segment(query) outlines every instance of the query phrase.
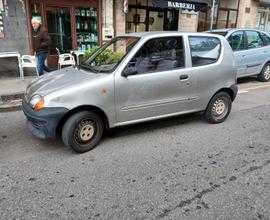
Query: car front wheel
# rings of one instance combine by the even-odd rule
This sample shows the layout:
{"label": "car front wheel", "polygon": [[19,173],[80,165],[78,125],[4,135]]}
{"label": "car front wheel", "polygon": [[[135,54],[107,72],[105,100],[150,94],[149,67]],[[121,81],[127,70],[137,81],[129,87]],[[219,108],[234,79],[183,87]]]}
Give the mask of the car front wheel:
{"label": "car front wheel", "polygon": [[232,103],[231,98],[227,93],[223,92],[220,92],[213,96],[213,97],[209,103],[207,108],[205,111],[204,115],[206,120],[211,123],[220,123],[224,121],[228,116],[231,110]]}
{"label": "car front wheel", "polygon": [[104,128],[102,120],[99,115],[91,111],[83,111],[74,114],[67,120],[63,127],[62,134],[62,140],[66,146],[72,148],[76,152],[81,153],[86,152],[94,148],[99,142],[101,140]]}
{"label": "car front wheel", "polygon": [[267,63],[266,63],[261,72],[258,76],[258,79],[262,82],[266,82],[270,80],[270,62],[269,62]]}

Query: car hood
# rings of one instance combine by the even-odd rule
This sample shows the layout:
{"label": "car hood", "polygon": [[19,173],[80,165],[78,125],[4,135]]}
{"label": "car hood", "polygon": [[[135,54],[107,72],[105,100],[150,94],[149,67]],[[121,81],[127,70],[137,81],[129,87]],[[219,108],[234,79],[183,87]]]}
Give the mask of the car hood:
{"label": "car hood", "polygon": [[42,76],[35,80],[27,87],[26,94],[29,99],[32,95],[37,94],[39,94],[43,96],[45,96],[50,93],[54,91],[73,86],[77,84],[80,84],[93,79],[101,77],[104,74],[98,74],[83,70],[79,70],[72,67],[68,68],[66,68],[49,73]]}

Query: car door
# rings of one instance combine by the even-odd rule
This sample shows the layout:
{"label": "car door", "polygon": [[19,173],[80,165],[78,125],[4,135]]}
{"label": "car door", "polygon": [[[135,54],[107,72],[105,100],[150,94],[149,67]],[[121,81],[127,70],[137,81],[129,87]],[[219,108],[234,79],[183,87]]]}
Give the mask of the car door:
{"label": "car door", "polygon": [[227,73],[228,69],[232,67],[232,58],[228,57],[225,62],[224,60],[225,48],[223,48],[223,55],[222,52],[222,45],[220,39],[216,37],[208,36],[192,36],[192,35],[188,37],[190,50],[191,62],[192,67],[191,72],[192,77],[196,79],[196,90],[195,92],[196,100],[190,101],[188,104],[190,109],[198,111],[205,110],[212,96],[219,90],[224,87],[230,77]]}
{"label": "car door", "polygon": [[264,46],[263,40],[260,35],[259,32],[255,31],[252,31],[248,30],[247,32],[246,30],[247,44],[248,50],[247,50],[245,62],[246,62],[247,69],[244,75],[255,75],[259,74],[261,70],[266,58],[266,54]]}
{"label": "car door", "polygon": [[248,51],[245,44],[245,35],[244,31],[238,31],[231,33],[227,38],[227,39],[234,53],[235,63],[237,70],[237,77],[239,77],[244,76],[247,72],[247,57]]}
{"label": "car door", "polygon": [[165,115],[171,115],[176,113],[188,111],[188,107],[187,102],[194,98],[192,93],[193,87],[196,87],[195,81],[190,75],[190,69],[185,67],[185,59],[186,59],[184,42],[182,36],[176,37],[167,37],[153,38],[144,43],[133,58],[129,62],[124,71],[132,68],[136,70],[132,75],[126,76],[116,75],[115,84],[115,97],[116,119],[118,123],[155,117]]}

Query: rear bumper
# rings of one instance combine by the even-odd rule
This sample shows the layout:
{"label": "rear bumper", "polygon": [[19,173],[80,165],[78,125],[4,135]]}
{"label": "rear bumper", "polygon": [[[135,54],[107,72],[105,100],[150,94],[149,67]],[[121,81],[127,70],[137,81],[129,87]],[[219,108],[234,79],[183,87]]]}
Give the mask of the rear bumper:
{"label": "rear bumper", "polygon": [[25,101],[23,98],[22,107],[23,111],[27,118],[27,121],[28,127],[32,134],[37,137],[41,139],[52,139],[56,137],[56,130],[59,123],[62,118],[68,111],[68,109],[64,108],[44,108],[38,111],[34,111]]}
{"label": "rear bumper", "polygon": [[230,87],[231,91],[232,89],[233,94],[232,101],[234,101],[238,92],[238,86],[235,84]]}

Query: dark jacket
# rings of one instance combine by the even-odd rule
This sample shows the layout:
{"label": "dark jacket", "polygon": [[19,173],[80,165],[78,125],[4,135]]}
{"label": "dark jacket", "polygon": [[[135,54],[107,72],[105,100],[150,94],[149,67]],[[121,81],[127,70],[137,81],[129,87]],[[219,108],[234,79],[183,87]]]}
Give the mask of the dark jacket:
{"label": "dark jacket", "polygon": [[40,52],[48,52],[48,48],[51,43],[51,39],[46,28],[41,26],[36,30],[37,31],[33,30],[33,47],[34,51],[38,54]]}

